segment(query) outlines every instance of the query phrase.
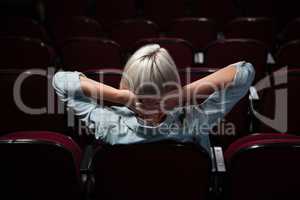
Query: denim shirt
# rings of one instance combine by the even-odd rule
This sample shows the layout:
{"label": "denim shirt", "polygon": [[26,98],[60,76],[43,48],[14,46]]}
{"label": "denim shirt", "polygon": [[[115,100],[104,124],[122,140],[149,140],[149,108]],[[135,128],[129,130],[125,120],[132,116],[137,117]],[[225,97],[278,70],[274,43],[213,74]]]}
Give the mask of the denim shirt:
{"label": "denim shirt", "polygon": [[112,145],[117,144],[123,144],[151,142],[169,139],[181,142],[196,142],[200,144],[210,153],[210,148],[209,133],[211,128],[219,122],[233,107],[241,98],[247,94],[248,90],[251,85],[255,75],[255,71],[251,63],[244,62],[240,62],[233,64],[236,68],[236,73],[233,81],[229,86],[222,90],[216,91],[210,95],[204,102],[199,105],[192,105],[184,107],[178,107],[169,112],[163,122],[156,126],[149,126],[145,125],[136,117],[135,113],[126,107],[114,106],[109,107],[100,105],[90,98],[84,95],[81,89],[79,76],[83,74],[79,72],[57,72],[53,78],[53,86],[61,101],[65,103],[68,109],[72,109],[75,113],[95,136],[95,138]]}

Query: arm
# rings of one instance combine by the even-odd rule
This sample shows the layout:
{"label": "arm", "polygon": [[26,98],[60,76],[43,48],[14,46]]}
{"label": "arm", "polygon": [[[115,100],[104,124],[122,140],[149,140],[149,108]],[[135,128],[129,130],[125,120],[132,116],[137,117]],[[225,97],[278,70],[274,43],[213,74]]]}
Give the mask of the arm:
{"label": "arm", "polygon": [[[202,116],[200,115],[205,115],[208,121],[206,123],[211,124],[217,123],[218,119],[222,119],[227,113],[231,111],[235,104],[239,101],[247,94],[255,76],[255,71],[251,63],[243,62],[238,62],[215,73],[203,79],[212,81],[219,87],[215,91],[209,90],[209,96],[200,105],[190,106],[190,116],[193,120],[197,122]],[[207,88],[206,90],[197,89],[196,92],[207,92]],[[221,80],[211,80],[211,78],[218,78]],[[226,77],[220,77],[222,73]],[[198,87],[201,88],[201,86]]]}
{"label": "arm", "polygon": [[190,103],[195,104],[195,98],[199,97],[206,97],[216,91],[224,89],[227,86],[231,83],[232,83],[237,72],[235,64],[233,64],[221,69],[216,72],[196,81],[193,82],[183,87],[182,92],[183,103],[184,102],[186,102]]}
{"label": "arm", "polygon": [[[163,99],[163,105],[166,110],[171,110],[175,107],[181,107],[187,105],[197,105],[208,100],[215,92],[215,97],[218,92],[223,91],[227,88],[227,92],[232,93],[231,91],[235,91],[234,88],[241,88],[242,91],[246,84],[251,84],[253,80],[250,78],[254,78],[254,69],[250,63],[242,62],[237,62],[239,63],[232,64],[219,70],[218,71],[198,80],[186,85],[181,89],[168,93]],[[249,68],[251,68],[249,74],[247,72]],[[241,67],[245,64],[249,66]],[[245,83],[240,83],[243,79]],[[248,90],[247,85],[245,90]],[[247,77],[243,76],[249,76]]]}
{"label": "arm", "polygon": [[92,99],[85,96],[82,92],[80,84],[80,80],[79,78],[81,74],[82,73],[76,72],[68,72],[60,71],[55,74],[52,81],[52,85],[56,93],[59,98],[66,106],[67,110],[71,109],[74,113],[77,116],[83,121],[87,123],[88,123],[89,114],[90,114],[92,110],[94,110],[97,105],[96,104]]}
{"label": "arm", "polygon": [[129,91],[125,90],[119,90],[104,84],[92,80],[85,77],[82,73],[78,72],[66,72],[62,71],[58,72],[54,75],[52,85],[55,90],[61,101],[65,102],[68,108],[74,110],[76,115],[87,116],[89,112],[97,106],[96,100],[102,100],[109,101],[113,103],[122,104],[130,107],[134,109],[133,105],[135,101],[135,95]]}
{"label": "arm", "polygon": [[88,78],[84,76],[80,76],[80,82],[81,88],[84,94],[88,97],[90,97],[94,99],[103,101],[107,101],[118,104],[126,105],[130,105],[134,102],[135,96],[135,95],[128,90],[123,90],[117,89],[99,82],[97,82]]}
{"label": "arm", "polygon": [[[52,85],[59,98],[65,105],[67,110],[69,110],[76,115],[83,125],[87,127],[90,131],[88,132],[91,133],[96,134],[96,138],[102,138],[106,137],[103,131],[99,125],[95,124],[92,113],[95,109],[100,107],[97,103],[91,96],[94,93],[98,93],[100,88],[101,89],[105,88],[105,91],[102,92],[108,95],[117,95],[117,89],[111,88],[101,83],[101,86],[97,86],[98,83],[86,78],[82,78],[85,76],[79,72],[68,72],[60,71],[55,74],[53,78]],[[98,109],[97,115],[97,119],[104,123],[112,120],[116,120],[114,116],[103,107],[103,109]],[[118,98],[114,99],[106,95],[104,99],[120,102]],[[72,118],[69,118],[68,121],[73,125]]]}

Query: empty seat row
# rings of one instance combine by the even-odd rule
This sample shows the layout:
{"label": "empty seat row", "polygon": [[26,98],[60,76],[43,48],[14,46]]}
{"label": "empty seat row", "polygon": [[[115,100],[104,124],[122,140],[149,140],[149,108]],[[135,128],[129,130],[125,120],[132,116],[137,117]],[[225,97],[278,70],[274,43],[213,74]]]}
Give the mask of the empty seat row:
{"label": "empty seat row", "polygon": [[78,200],[82,199],[83,187],[80,176],[80,165],[83,155],[82,151],[78,145],[70,138],[56,132],[36,131],[24,131],[3,135],[0,139],[0,156],[1,164],[0,169],[1,179],[0,183],[1,199],[29,199],[34,200],[43,199],[47,200],[56,199],[71,199]]}
{"label": "empty seat row", "polygon": [[18,36],[23,37],[25,36],[30,38],[39,39],[43,41],[44,42],[50,42],[48,34],[45,28],[38,22],[37,21],[30,18],[14,16],[9,16],[11,17],[1,17],[0,20],[0,35],[1,37],[14,36]]}
{"label": "empty seat row", "polygon": [[[253,63],[257,70],[257,74],[259,78],[265,75],[268,70],[267,68],[268,48],[260,41],[249,39],[221,39],[213,42],[205,48],[203,50],[204,59],[203,63],[207,66],[219,68],[241,60],[246,60]],[[182,68],[191,66],[195,66],[194,58],[196,51],[189,42],[180,38],[172,38],[162,37],[160,38],[151,38],[141,39],[132,45],[130,53],[132,53],[143,45],[156,43],[167,49],[173,57],[178,68]],[[275,53],[275,61],[279,67],[287,65],[292,66],[299,66],[299,60],[297,54],[300,44],[299,39],[285,44]],[[73,43],[77,43],[77,48],[72,50],[77,51],[81,58],[81,59],[86,60],[82,63],[77,63],[83,65],[89,65],[88,63],[94,61],[84,58],[89,51],[92,55],[93,53],[87,47],[89,43],[95,43],[102,41],[106,41],[108,40],[79,38],[75,39],[71,39],[63,48],[62,57],[62,64],[66,66],[70,63],[64,62],[64,55],[70,54],[71,59],[77,60],[76,58],[72,58],[72,51],[67,48]],[[98,61],[98,66],[105,66],[101,62],[101,49],[99,46],[99,53]],[[126,62],[127,57],[123,57],[121,65]],[[114,60],[119,61],[120,59],[115,58]],[[115,48],[118,48],[116,44],[114,44]],[[118,50],[122,53],[122,48]],[[111,60],[110,63],[113,62],[112,66],[115,62]],[[109,54],[109,50],[105,53]]]}
{"label": "empty seat row", "polygon": [[[94,67],[116,67],[124,65],[128,57],[117,42],[106,39],[87,37],[78,37],[67,40],[58,52],[55,52],[53,48],[37,39],[33,39],[20,37],[0,37],[1,42],[0,53],[2,56],[0,60],[0,65],[2,69],[19,68],[23,69],[38,68],[45,68],[49,66],[60,66],[66,69],[75,69],[79,70]],[[204,63],[206,66],[219,68],[242,60],[246,60],[253,63],[256,68],[257,74],[257,78],[263,77],[268,71],[266,63],[268,50],[264,44],[258,41],[249,39],[226,39],[214,41],[204,49]],[[157,43],[166,48],[174,59],[178,68],[192,67],[195,66],[194,58],[196,51],[190,43],[180,38],[170,38],[162,37],[160,38],[147,38],[135,42],[127,53],[132,53],[140,47],[147,44],[153,43]],[[275,59],[279,66],[289,65],[290,66],[296,66],[300,63],[297,55],[300,44],[299,41],[293,41],[283,46],[278,52]]]}
{"label": "empty seat row", "polygon": [[228,199],[237,200],[241,199],[250,200],[254,199],[261,200],[270,200],[293,199],[299,195],[298,186],[298,180],[300,177],[299,169],[300,161],[297,152],[299,152],[299,136],[294,136],[286,134],[257,134],[245,137],[238,140],[229,146],[229,148],[224,152],[225,157],[228,177],[225,181],[224,186],[225,195]]}
{"label": "empty seat row", "polygon": [[[110,1],[94,0],[90,1],[86,0],[77,0],[73,4],[66,0],[61,1],[55,0],[51,1],[41,1],[37,3],[38,5],[32,5],[39,18],[45,19],[49,21],[59,17],[84,15],[93,16],[101,20],[106,18],[108,21],[107,25],[111,24],[111,21],[130,18],[138,16],[155,19],[159,19],[159,23],[166,25],[165,21],[173,17],[184,17],[188,16],[205,17],[209,17],[215,19],[221,24],[231,19],[236,16],[257,17],[272,17],[281,22],[281,18],[285,21],[300,15],[295,8],[297,4],[292,1],[283,2],[281,1],[266,0],[263,2],[256,0],[252,1],[230,0],[224,0],[220,2],[215,0],[210,1],[200,0],[166,0],[162,2],[157,0],[125,0],[121,2],[115,1]],[[280,11],[285,10],[289,10],[289,13],[284,14]],[[169,10],[170,5],[172,5],[173,9]],[[34,4],[31,1],[26,4]],[[15,12],[10,12],[3,10],[7,13],[13,13]],[[11,3],[12,7],[16,4]],[[8,3],[5,2],[3,7]],[[163,12],[167,10],[169,12]]]}
{"label": "empty seat row", "polygon": [[[49,24],[50,31],[48,35],[43,27],[35,21],[29,18],[15,17],[3,17],[0,21],[0,36],[23,36],[40,39],[44,42],[48,43],[52,43],[49,36],[54,39],[54,46],[61,47],[66,40],[73,37],[89,37],[110,38],[118,42],[127,51],[135,41],[145,38],[159,37],[161,31],[158,25],[151,21],[143,19],[128,19],[117,22],[113,24],[110,31],[105,31],[102,24],[93,19],[82,16],[74,16],[55,20]],[[290,22],[280,35],[276,38],[275,30],[271,18],[238,18],[233,20],[223,27],[224,38],[249,38],[258,40],[265,43],[270,48],[276,47],[276,41],[280,43],[300,39],[299,28],[299,19]],[[217,39],[218,30],[214,20],[207,18],[182,18],[174,19],[170,25],[168,36],[170,36],[184,39],[190,42],[197,51],[203,50],[208,44]]]}
{"label": "empty seat row", "polygon": [[54,66],[57,55],[54,49],[40,40],[39,39],[35,39],[23,37],[1,37],[0,39],[1,43],[0,52],[1,55],[0,62],[1,69],[8,69],[15,68],[19,69],[40,68],[46,68],[50,66]]}
{"label": "empty seat row", "polygon": [[[255,134],[239,139],[224,152],[225,164],[223,160],[222,151],[213,148],[214,156],[212,156],[198,145],[190,143],[178,143],[171,141],[166,141],[143,144],[117,145],[112,146],[103,144],[95,144],[84,151],[71,139],[58,133],[41,131],[17,132],[0,137],[0,172],[1,176],[0,187],[2,198],[7,199],[16,199],[20,198],[34,200],[41,199],[76,199],[80,200],[91,199],[141,199],[175,199],[179,200],[210,199],[217,197],[235,200],[244,199],[272,200],[293,199],[299,196],[298,187],[300,161],[299,157],[300,151],[299,147],[300,141],[299,137],[285,134]],[[224,191],[221,195],[218,191]]]}

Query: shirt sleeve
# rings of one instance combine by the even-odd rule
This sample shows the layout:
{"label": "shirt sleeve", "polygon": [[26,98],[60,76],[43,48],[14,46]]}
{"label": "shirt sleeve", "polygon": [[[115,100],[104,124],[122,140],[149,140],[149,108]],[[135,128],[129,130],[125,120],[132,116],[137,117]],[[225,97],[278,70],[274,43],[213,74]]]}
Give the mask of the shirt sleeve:
{"label": "shirt sleeve", "polygon": [[206,122],[210,125],[217,123],[218,119],[222,119],[227,113],[231,111],[235,104],[247,94],[250,87],[254,79],[255,75],[255,71],[253,65],[250,63],[244,61],[233,64],[236,68],[236,73],[233,82],[227,87],[221,90],[216,91],[209,96],[201,105],[195,106],[189,109],[189,119],[193,119],[193,123],[199,123],[199,120],[206,118]]}
{"label": "shirt sleeve", "polygon": [[66,104],[67,108],[68,109],[72,109],[76,116],[79,116],[80,119],[87,122],[89,116],[91,112],[91,111],[95,109],[97,105],[92,99],[84,95],[84,94],[81,89],[80,82],[80,76],[84,76],[82,73],[78,72],[68,72],[60,71],[55,74],[53,78],[52,84],[60,100]]}

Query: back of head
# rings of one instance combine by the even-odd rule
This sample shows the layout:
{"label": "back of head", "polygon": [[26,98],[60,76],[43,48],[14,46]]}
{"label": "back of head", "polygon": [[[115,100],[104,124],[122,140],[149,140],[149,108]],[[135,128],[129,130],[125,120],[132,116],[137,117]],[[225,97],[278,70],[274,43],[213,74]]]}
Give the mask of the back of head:
{"label": "back of head", "polygon": [[178,72],[175,63],[166,49],[162,48],[157,44],[150,44],[152,45],[147,45],[137,50],[130,58],[125,66],[122,78],[120,85],[121,88],[130,90],[131,91],[138,95],[163,95],[172,90],[177,89],[180,85],[180,80]]}

